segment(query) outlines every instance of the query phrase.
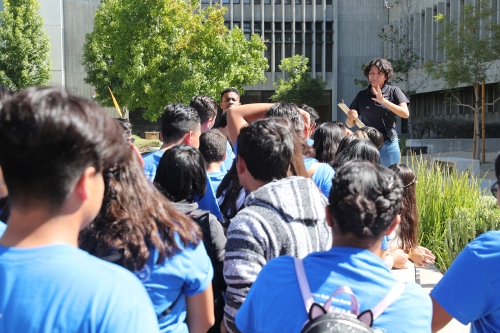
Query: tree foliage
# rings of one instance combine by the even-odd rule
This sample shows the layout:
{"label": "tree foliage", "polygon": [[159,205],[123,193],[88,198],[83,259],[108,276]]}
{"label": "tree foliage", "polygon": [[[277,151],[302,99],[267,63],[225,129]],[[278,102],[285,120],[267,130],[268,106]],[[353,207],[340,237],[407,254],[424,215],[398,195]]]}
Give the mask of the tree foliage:
{"label": "tree foliage", "polygon": [[145,109],[144,117],[153,120],[157,119],[166,104],[173,102],[187,103],[194,95],[203,94],[216,98],[219,92],[227,87],[236,87],[240,89],[249,84],[265,81],[264,71],[267,67],[267,61],[262,54],[266,46],[256,34],[248,42],[239,28],[230,31],[224,25],[224,7],[212,6],[201,9],[197,0],[103,0],[95,15],[94,31],[86,36],[82,61],[87,74],[85,81],[96,88],[98,102],[108,106],[112,105],[107,86],[111,88],[120,104],[126,106],[131,110],[139,108]]}
{"label": "tree foliage", "polygon": [[6,86],[13,91],[18,91],[24,88],[37,85],[44,85],[50,80],[51,76],[50,48],[49,37],[43,27],[43,18],[39,12],[40,6],[38,0],[3,0],[3,11],[0,11],[0,83]]}
{"label": "tree foliage", "polygon": [[[445,51],[446,61],[441,63],[429,62],[425,64],[426,71],[435,79],[441,79],[445,84],[445,88],[453,95],[453,88],[461,84],[465,84],[474,86],[476,101],[474,106],[459,104],[474,109],[476,120],[476,138],[480,137],[479,124],[479,100],[480,96],[479,87],[482,81],[487,79],[487,71],[500,57],[500,24],[492,23],[492,15],[496,15],[496,11],[489,6],[489,1],[479,0],[476,6],[468,4],[463,7],[463,14],[458,23],[454,21],[447,22],[446,17],[442,14],[435,16],[436,23],[443,25],[443,29],[436,37],[439,44],[438,49]],[[479,149],[477,149],[475,158],[479,159]]]}
{"label": "tree foliage", "polygon": [[295,56],[283,59],[279,65],[279,69],[285,72],[289,79],[287,80],[280,78],[279,83],[273,82],[273,83],[277,88],[274,95],[270,97],[273,101],[280,102],[292,102],[296,104],[306,104],[311,106],[315,106],[322,99],[327,82],[324,81],[321,76],[317,76],[314,79],[308,72],[309,68],[308,65],[309,59],[300,55],[295,55]]}

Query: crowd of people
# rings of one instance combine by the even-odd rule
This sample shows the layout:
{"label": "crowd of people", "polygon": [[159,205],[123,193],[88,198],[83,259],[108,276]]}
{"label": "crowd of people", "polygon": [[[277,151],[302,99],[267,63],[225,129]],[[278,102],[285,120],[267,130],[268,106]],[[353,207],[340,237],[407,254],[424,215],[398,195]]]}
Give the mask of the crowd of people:
{"label": "crowd of people", "polygon": [[[132,126],[127,119],[110,119],[99,105],[56,87],[32,87],[15,94],[0,88],[0,199],[0,272],[0,332],[332,332],[331,327],[344,324],[360,332],[436,332],[453,318],[472,325],[472,332],[500,332],[500,295],[495,264],[500,261],[500,232],[490,231],[477,238],[461,253],[430,296],[415,282],[401,280],[391,271],[430,264],[436,259],[432,252],[418,244],[418,212],[416,202],[416,176],[408,166],[399,163],[395,116],[408,117],[408,100],[398,88],[386,84],[393,74],[389,61],[374,58],[363,71],[372,84],[353,100],[346,124],[338,121],[322,122],[313,107],[288,103],[264,103],[241,105],[239,91],[231,87],[221,92],[220,103],[205,95],[194,96],[189,105],[173,103],[166,106],[161,121],[161,148],[143,157],[132,142]],[[367,126],[351,132],[359,115]],[[500,157],[495,161],[496,175],[500,180]],[[491,188],[500,205],[497,181]]]}

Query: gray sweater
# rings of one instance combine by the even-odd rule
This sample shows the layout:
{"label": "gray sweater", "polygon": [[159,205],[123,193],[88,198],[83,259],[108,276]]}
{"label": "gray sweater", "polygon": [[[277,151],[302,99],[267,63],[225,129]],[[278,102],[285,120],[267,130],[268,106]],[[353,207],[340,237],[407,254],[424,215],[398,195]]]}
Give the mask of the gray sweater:
{"label": "gray sweater", "polygon": [[227,285],[225,315],[225,324],[230,332],[239,332],[235,325],[235,316],[257,276],[265,264],[273,258],[283,255],[290,255],[301,259],[310,253],[330,249],[333,241],[331,231],[325,220],[325,208],[327,204],[327,200],[311,179],[295,176],[271,182],[251,193],[245,200],[245,207],[232,219],[228,230],[224,268],[224,275]]}

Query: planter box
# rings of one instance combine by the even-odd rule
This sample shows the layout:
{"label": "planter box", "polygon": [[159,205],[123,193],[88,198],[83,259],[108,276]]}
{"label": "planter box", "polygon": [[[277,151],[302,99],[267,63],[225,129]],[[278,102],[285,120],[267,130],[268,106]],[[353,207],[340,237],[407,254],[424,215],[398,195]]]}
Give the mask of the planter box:
{"label": "planter box", "polygon": [[145,132],[145,139],[148,140],[159,140],[159,132]]}
{"label": "planter box", "polygon": [[[407,139],[406,144],[407,147],[427,147],[427,153],[437,153],[459,151],[472,151],[473,145],[473,139]],[[486,152],[496,152],[500,150],[500,138],[488,138],[485,140]],[[479,141],[478,149],[481,151],[481,141]]]}

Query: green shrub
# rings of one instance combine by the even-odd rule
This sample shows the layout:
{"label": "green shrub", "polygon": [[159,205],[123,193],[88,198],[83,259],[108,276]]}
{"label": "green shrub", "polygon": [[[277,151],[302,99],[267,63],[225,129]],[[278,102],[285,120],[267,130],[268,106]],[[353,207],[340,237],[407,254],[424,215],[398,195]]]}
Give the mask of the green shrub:
{"label": "green shrub", "polygon": [[147,140],[140,137],[136,135],[132,135],[135,140],[134,145],[142,152],[146,152],[148,151],[150,147],[160,147],[162,143],[160,140]]}
{"label": "green shrub", "polygon": [[431,250],[436,256],[436,265],[443,273],[448,268],[453,260],[466,244],[484,231],[499,229],[500,212],[490,198],[482,196],[490,193],[483,193],[480,188],[481,179],[469,177],[468,173],[460,174],[431,165],[420,156],[413,156],[408,158],[406,163],[412,168],[417,177],[417,204],[419,211],[419,240],[421,245]]}

